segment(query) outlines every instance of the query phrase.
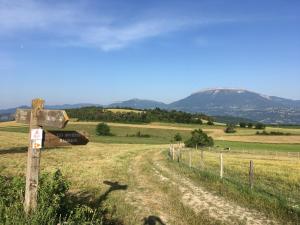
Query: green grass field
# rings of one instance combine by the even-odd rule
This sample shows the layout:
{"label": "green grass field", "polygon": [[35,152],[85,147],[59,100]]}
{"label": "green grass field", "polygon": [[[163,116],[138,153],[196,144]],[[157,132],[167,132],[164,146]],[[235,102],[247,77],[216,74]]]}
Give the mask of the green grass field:
{"label": "green grass field", "polygon": [[[135,127],[130,125],[118,126],[111,126],[111,133],[115,136],[96,136],[96,123],[69,123],[65,129],[66,130],[71,130],[86,131],[89,135],[91,141],[94,142],[104,143],[135,144],[169,144],[172,140],[176,133],[180,133],[183,138],[183,140],[187,140],[189,138],[191,130],[199,128],[199,126],[194,125],[176,124],[172,124],[156,123],[152,124],[154,128],[150,128],[146,126]],[[215,140],[215,146],[217,150],[230,147],[232,151],[260,151],[262,152],[267,151],[290,152],[300,152],[300,144],[289,144],[283,143],[279,144],[265,143],[259,143],[235,141],[219,140]],[[0,125],[0,131],[28,133],[28,126],[16,126],[14,123],[13,125],[2,127]],[[147,134],[151,136],[149,138],[137,137],[129,137],[135,134],[140,131],[143,134]],[[212,135],[214,132],[209,129],[217,129],[213,126],[208,126],[211,128],[206,130],[209,135]],[[166,126],[164,127],[169,128],[176,127],[173,129],[167,129],[155,128],[158,126]],[[244,129],[238,129],[243,131],[238,131],[238,133],[243,135]],[[188,128],[187,130],[179,129],[181,128]]]}

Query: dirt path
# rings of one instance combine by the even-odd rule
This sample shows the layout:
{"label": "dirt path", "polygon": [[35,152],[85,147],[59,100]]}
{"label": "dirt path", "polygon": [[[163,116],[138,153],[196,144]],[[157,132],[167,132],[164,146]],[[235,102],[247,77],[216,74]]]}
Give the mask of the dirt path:
{"label": "dirt path", "polygon": [[[135,157],[132,161],[131,167],[129,169],[129,173],[131,178],[135,184],[135,186],[130,188],[126,198],[126,202],[130,202],[136,209],[136,213],[140,215],[142,221],[146,224],[146,219],[152,216],[157,218],[162,221],[161,224],[174,224],[172,220],[169,215],[169,212],[160,204],[166,201],[166,196],[159,190],[157,190],[157,186],[148,178],[150,178],[143,170],[145,169],[144,164],[146,163],[149,165],[145,156],[145,152]],[[152,224],[156,224],[154,220]]]}
{"label": "dirt path", "polygon": [[256,224],[259,225],[272,224],[276,224],[275,222],[268,219],[262,213],[239,206],[234,203],[230,202],[225,199],[214,194],[209,192],[203,188],[195,185],[192,181],[184,177],[178,175],[166,168],[157,163],[157,167],[161,169],[165,174],[171,178],[173,185],[178,185],[180,190],[182,194],[181,200],[184,205],[193,209],[197,213],[206,210],[212,218],[221,220],[229,224],[236,224],[238,223],[250,225]]}
{"label": "dirt path", "polygon": [[[174,215],[171,215],[170,204],[170,196],[166,195],[161,189],[164,185],[169,187],[172,190],[176,190],[178,199],[184,206],[191,210],[196,214],[205,214],[211,219],[215,221],[221,221],[225,224],[265,225],[270,224],[279,224],[274,221],[269,220],[265,215],[257,211],[239,206],[232,202],[227,201],[226,199],[208,191],[203,188],[196,185],[189,179],[179,175],[172,171],[165,165],[163,157],[159,151],[151,151],[139,154],[133,161],[129,172],[134,180],[135,180],[136,186],[128,193],[127,200],[137,207],[137,214],[146,215],[155,215],[159,218],[166,224],[188,224],[183,221],[174,220]],[[158,187],[157,182],[164,184]]]}

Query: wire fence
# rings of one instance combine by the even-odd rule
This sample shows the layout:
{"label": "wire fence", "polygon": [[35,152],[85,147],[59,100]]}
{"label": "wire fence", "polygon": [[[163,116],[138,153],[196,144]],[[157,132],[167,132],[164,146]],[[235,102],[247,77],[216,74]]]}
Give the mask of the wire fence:
{"label": "wire fence", "polygon": [[177,145],[171,145],[169,151],[169,155],[171,159],[181,164],[194,169],[197,171],[206,173],[212,175],[228,182],[236,186],[244,188],[244,190],[253,190],[269,198],[275,198],[283,204],[290,208],[300,212],[300,161],[298,156],[298,152],[287,153],[285,152],[270,152],[246,151],[221,150],[217,150],[212,148],[198,149],[190,149]]}

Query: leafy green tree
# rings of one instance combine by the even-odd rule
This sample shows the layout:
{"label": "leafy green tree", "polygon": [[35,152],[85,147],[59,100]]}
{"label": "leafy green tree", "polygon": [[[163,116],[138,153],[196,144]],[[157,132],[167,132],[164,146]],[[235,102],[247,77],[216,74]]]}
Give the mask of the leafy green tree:
{"label": "leafy green tree", "polygon": [[112,112],[111,110],[105,109],[101,107],[85,107],[77,109],[67,109],[66,111],[70,118],[75,119],[81,121],[99,121],[110,122],[133,123],[139,123],[162,122],[178,123],[197,124],[202,124],[201,119],[211,120],[213,119],[203,114],[193,114],[174,110],[170,111],[157,108],[155,109],[149,109],[141,111],[141,110],[129,112],[128,111]]}
{"label": "leafy green tree", "polygon": [[207,125],[211,126],[215,124],[214,123],[212,120],[209,120],[207,123]]}
{"label": "leafy green tree", "polygon": [[249,128],[253,128],[253,123],[248,123],[247,126]]}
{"label": "leafy green tree", "polygon": [[177,142],[181,142],[182,140],[182,135],[181,137],[180,133],[178,133],[174,136],[174,140]]}
{"label": "leafy green tree", "polygon": [[265,129],[266,126],[265,125],[261,123],[258,123],[255,125],[255,129]]}
{"label": "leafy green tree", "polygon": [[105,123],[99,123],[96,128],[96,134],[99,136],[110,136],[112,135],[110,131],[110,127]]}
{"label": "leafy green tree", "polygon": [[236,132],[235,127],[233,124],[228,124],[225,130],[225,133],[235,133]]}
{"label": "leafy green tree", "polygon": [[206,146],[212,146],[214,145],[214,141],[212,137],[210,137],[204,132],[200,129],[199,129],[191,132],[192,137],[188,140],[185,143],[185,144],[187,147]]}
{"label": "leafy green tree", "polygon": [[246,128],[246,125],[248,125],[244,122],[240,122],[239,125],[241,128]]}

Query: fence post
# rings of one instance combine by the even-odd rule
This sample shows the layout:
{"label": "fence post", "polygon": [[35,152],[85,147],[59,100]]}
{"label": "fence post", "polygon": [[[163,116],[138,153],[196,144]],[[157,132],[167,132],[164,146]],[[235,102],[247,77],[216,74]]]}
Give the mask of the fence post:
{"label": "fence post", "polygon": [[175,152],[174,145],[172,145],[172,159],[174,162],[175,158]]}
{"label": "fence post", "polygon": [[253,189],[254,183],[254,164],[253,160],[250,161],[249,176],[249,184],[251,189]]}
{"label": "fence post", "polygon": [[177,162],[180,163],[181,154],[181,150],[182,149],[178,148],[177,155]]}
{"label": "fence post", "polygon": [[191,151],[193,150],[190,150],[189,153],[189,166],[191,169],[192,165],[192,156]]}
{"label": "fence post", "polygon": [[201,159],[200,163],[202,168],[204,167],[204,152],[202,148],[201,153]]}
{"label": "fence post", "polygon": [[223,155],[224,154],[220,153],[220,178],[223,179]]}

